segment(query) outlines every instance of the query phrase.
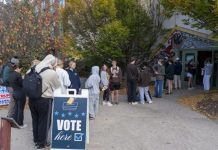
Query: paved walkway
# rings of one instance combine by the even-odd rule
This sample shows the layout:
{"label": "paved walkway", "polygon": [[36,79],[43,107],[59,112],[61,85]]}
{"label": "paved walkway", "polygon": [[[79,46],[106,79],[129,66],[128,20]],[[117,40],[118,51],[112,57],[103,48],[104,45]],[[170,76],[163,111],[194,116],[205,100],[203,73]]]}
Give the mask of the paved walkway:
{"label": "paved walkway", "polygon": [[[107,107],[100,107],[100,110],[96,120],[90,122],[90,143],[88,146],[88,150],[176,150],[218,150],[218,123],[208,119],[204,116],[188,108],[177,103],[178,98],[184,96],[196,94],[202,92],[199,90],[188,91],[186,90],[179,91],[175,91],[173,95],[164,96],[162,99],[155,99],[153,104],[138,105],[134,106],[127,104],[124,96],[121,97],[122,101],[119,106]],[[12,150],[34,150],[32,140],[31,119],[29,110],[25,110],[25,121],[29,126],[25,129],[20,130],[14,129],[12,131]],[[4,115],[6,111],[1,110],[0,115]]]}

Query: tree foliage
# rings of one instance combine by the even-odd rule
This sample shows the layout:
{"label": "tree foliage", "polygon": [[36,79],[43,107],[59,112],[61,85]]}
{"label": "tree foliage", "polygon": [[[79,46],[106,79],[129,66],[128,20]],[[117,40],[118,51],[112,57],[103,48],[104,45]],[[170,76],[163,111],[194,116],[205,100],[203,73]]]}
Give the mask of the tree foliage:
{"label": "tree foliage", "polygon": [[138,57],[148,55],[151,47],[154,43],[161,29],[156,27],[153,23],[152,19],[147,13],[138,0],[92,0],[94,1],[86,0],[67,0],[66,7],[63,12],[63,16],[65,31],[64,32],[73,38],[77,49],[81,49],[85,53],[88,58],[92,57],[94,61],[97,60],[100,62],[106,59],[123,59],[121,60],[127,62],[132,55]]}
{"label": "tree foliage", "polygon": [[42,12],[35,7],[29,0],[25,0],[18,2],[14,1],[11,3],[3,4],[2,2],[0,5],[0,55],[7,59],[10,56],[15,55],[19,56],[23,61],[24,59],[28,65],[30,61],[37,57],[42,58],[47,52],[47,51],[51,46],[51,40],[54,48],[59,45],[59,40],[56,38],[51,36],[51,22],[50,22],[52,15],[48,12]]}
{"label": "tree foliage", "polygon": [[205,28],[214,31],[217,35],[218,31],[218,0],[175,0],[177,1],[171,0],[161,0],[162,4],[164,7],[166,11],[166,15],[170,16],[176,12],[180,12],[184,14],[189,16],[194,19],[194,23],[192,20],[188,19],[189,20],[184,20],[185,22],[190,24],[194,27],[201,28]]}

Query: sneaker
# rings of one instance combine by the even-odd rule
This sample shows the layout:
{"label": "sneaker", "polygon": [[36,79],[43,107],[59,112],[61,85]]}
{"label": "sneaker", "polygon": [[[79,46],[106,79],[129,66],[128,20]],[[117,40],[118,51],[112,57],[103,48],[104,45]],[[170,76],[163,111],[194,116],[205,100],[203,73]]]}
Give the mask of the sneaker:
{"label": "sneaker", "polygon": [[137,105],[139,103],[137,102],[132,102],[132,105]]}
{"label": "sneaker", "polygon": [[44,150],[45,146],[40,146],[38,145],[36,149],[37,150]]}
{"label": "sneaker", "polygon": [[27,124],[24,124],[20,126],[20,129],[23,129],[27,127]]}
{"label": "sneaker", "polygon": [[116,105],[119,105],[119,102],[115,102]]}
{"label": "sneaker", "polygon": [[105,101],[103,101],[103,106],[106,106],[107,104],[107,102]]}
{"label": "sneaker", "polygon": [[114,106],[110,103],[112,102],[107,102],[107,106],[112,107],[110,106]]}
{"label": "sneaker", "polygon": [[154,103],[152,101],[148,101],[149,105],[150,104]]}

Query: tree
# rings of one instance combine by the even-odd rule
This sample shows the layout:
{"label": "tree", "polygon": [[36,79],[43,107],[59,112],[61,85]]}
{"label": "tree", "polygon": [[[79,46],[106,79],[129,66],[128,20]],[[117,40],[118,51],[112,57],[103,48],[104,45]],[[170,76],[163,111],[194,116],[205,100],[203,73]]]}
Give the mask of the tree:
{"label": "tree", "polygon": [[149,54],[149,51],[152,45],[154,44],[159,32],[162,28],[157,28],[153,22],[151,17],[147,13],[138,0],[96,0],[92,1],[88,0],[68,0],[65,10],[63,12],[63,16],[65,31],[68,35],[72,37],[76,44],[76,49],[82,49],[85,54],[89,60],[93,55],[93,61],[98,60],[100,64],[102,60],[105,61],[105,58],[109,59],[118,58],[122,58],[123,63],[127,63],[127,62],[131,56],[141,57]]}
{"label": "tree", "polygon": [[51,41],[53,41],[54,46],[58,44],[56,37],[52,38],[51,33],[51,24],[50,20],[51,14],[48,12],[43,12],[39,11],[35,5],[27,0],[23,0],[25,1],[17,2],[13,1],[13,2],[5,4],[2,3],[0,6],[0,55],[7,58],[13,55],[16,55],[20,57],[26,62],[23,62],[27,65],[36,57],[42,58],[47,52],[47,51],[51,45]]}
{"label": "tree", "polygon": [[165,15],[166,14],[168,16],[172,15],[176,12],[180,12],[185,15],[187,15],[194,19],[194,23],[193,20],[189,19],[184,20],[184,22],[187,24],[191,24],[193,28],[194,27],[200,28],[204,28],[208,29],[212,31],[216,34],[218,34],[218,0],[179,0],[175,1],[169,0],[161,0],[161,2],[164,7],[166,11]]}

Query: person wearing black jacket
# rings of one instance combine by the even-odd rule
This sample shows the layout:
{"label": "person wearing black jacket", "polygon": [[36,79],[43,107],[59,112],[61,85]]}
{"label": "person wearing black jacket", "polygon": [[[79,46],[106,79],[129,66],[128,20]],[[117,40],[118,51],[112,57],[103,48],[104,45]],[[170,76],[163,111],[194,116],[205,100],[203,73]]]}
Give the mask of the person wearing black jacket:
{"label": "person wearing black jacket", "polygon": [[175,89],[178,89],[176,88],[181,89],[181,79],[182,65],[179,59],[180,58],[176,58],[176,61],[174,67],[174,85]]}
{"label": "person wearing black jacket", "polygon": [[167,94],[172,94],[173,85],[174,71],[174,65],[172,60],[169,60],[168,62],[169,64],[166,69],[166,76],[168,88],[168,90]]}
{"label": "person wearing black jacket", "polygon": [[16,66],[13,66],[13,70],[9,77],[9,85],[12,87],[13,91],[13,95],[12,93],[15,103],[15,112],[13,116],[12,116],[17,123],[23,128],[27,126],[23,124],[24,116],[24,109],[26,101],[26,97],[24,92],[23,89],[23,84],[22,86],[23,81],[22,77],[20,71],[21,73],[21,67],[17,66],[19,65],[14,65]]}
{"label": "person wearing black jacket", "polygon": [[128,90],[127,94],[128,96],[128,100],[129,104],[137,104],[136,99],[136,90],[138,75],[138,70],[135,64],[135,58],[131,58],[131,62],[127,65],[127,84]]}

